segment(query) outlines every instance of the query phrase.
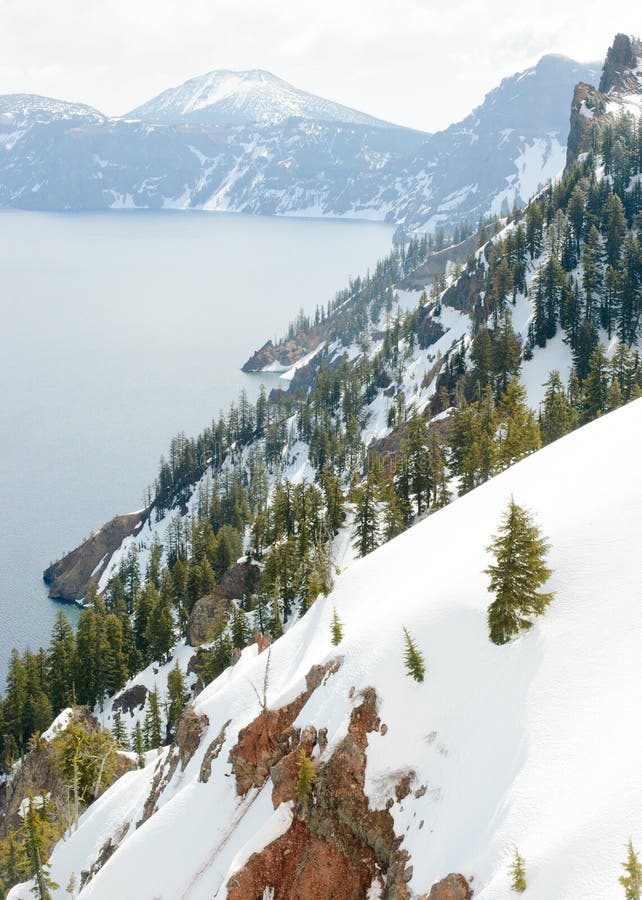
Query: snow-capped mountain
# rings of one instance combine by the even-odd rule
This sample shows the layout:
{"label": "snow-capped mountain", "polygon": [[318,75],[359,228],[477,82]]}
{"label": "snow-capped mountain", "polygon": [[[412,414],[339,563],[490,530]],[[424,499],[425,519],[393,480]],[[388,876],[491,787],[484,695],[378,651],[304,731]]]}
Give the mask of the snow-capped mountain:
{"label": "snow-capped mountain", "polygon": [[264,70],[236,71],[216,70],[189,80],[177,87],[169,89],[128,113],[124,118],[141,120],[148,123],[169,124],[189,123],[207,125],[251,124],[268,125],[279,124],[289,118],[304,118],[318,121],[389,127],[389,123],[298,89],[280,78]]}
{"label": "snow-capped mountain", "polygon": [[[476,110],[459,124],[432,135],[374,121],[302,93],[263,73],[209,81],[209,76],[167,93],[129,114],[151,119],[108,119],[88,108],[86,114],[43,121],[25,115],[0,122],[0,204],[32,209],[166,208],[224,210],[259,214],[347,217],[390,221],[410,229],[450,228],[466,217],[474,223],[483,215],[511,208],[514,202],[524,202],[539,184],[562,169],[568,130],[568,108],[576,81],[598,81],[599,68],[560,57],[545,57],[534,67],[503,81]],[[205,124],[197,119],[207,116],[239,117],[240,124]],[[178,124],[155,124],[164,115]],[[260,115],[259,122],[246,120]]]}
{"label": "snow-capped mountain", "polygon": [[75,119],[90,120],[96,122],[102,122],[105,118],[99,111],[85,104],[73,103],[68,102],[33,94],[12,94],[0,96],[0,122],[17,121],[48,122]]}

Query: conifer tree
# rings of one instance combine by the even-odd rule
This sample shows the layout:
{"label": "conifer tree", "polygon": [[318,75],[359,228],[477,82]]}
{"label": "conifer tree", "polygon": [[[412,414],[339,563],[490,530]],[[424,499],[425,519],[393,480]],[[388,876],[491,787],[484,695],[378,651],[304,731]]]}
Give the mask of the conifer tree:
{"label": "conifer tree", "polygon": [[138,767],[143,768],[145,764],[145,744],[143,732],[139,721],[137,721],[135,726],[132,744],[132,748],[136,754]]}
{"label": "conifer tree", "polygon": [[527,886],[526,879],[525,861],[515,846],[513,858],[509,870],[511,877],[511,888],[514,892],[521,893],[525,891]]}
{"label": "conifer tree", "polygon": [[418,682],[423,682],[425,674],[425,664],[423,655],[418,649],[414,641],[411,637],[407,629],[403,627],[404,640],[405,646],[404,659],[408,675]]}
{"label": "conifer tree", "polygon": [[169,673],[168,678],[167,726],[168,738],[175,734],[176,726],[187,701],[189,696],[185,688],[185,678],[177,660],[174,666]]}
{"label": "conifer tree", "polygon": [[484,570],[490,577],[489,591],[496,596],[488,609],[489,636],[493,643],[503,644],[520,631],[532,627],[532,616],[541,615],[553,598],[553,593],[544,593],[537,590],[550,578],[551,570],[545,565],[545,556],[550,544],[543,538],[528,511],[516,503],[512,497],[502,519],[499,530],[488,549],[494,556],[496,561]]}
{"label": "conifer tree", "polygon": [[549,372],[549,377],[545,385],[544,403],[540,423],[542,441],[545,445],[550,443],[570,432],[576,427],[578,418],[566,393],[562,384],[560,373],[556,370]]}
{"label": "conifer tree", "polygon": [[155,687],[149,694],[148,699],[148,705],[145,717],[144,726],[145,749],[149,750],[159,747],[162,741],[162,722],[157,691]]}
{"label": "conifer tree", "polygon": [[642,866],[638,855],[633,846],[632,840],[630,838],[627,845],[627,861],[621,864],[625,871],[625,874],[619,877],[619,883],[623,886],[626,900],[639,900],[642,896]]}
{"label": "conifer tree", "polygon": [[47,862],[47,847],[49,835],[46,823],[35,808],[33,795],[30,795],[27,809],[24,816],[22,829],[24,837],[24,843],[29,869],[29,874],[34,880],[32,891],[38,900],[51,900],[51,890],[57,889],[58,885],[51,879]]}
{"label": "conifer tree", "polygon": [[359,486],[355,493],[355,538],[354,545],[361,557],[365,556],[377,547],[379,543],[379,512],[377,506],[377,499],[374,478],[369,473],[363,485]]}
{"label": "conifer tree", "polygon": [[333,645],[337,646],[343,640],[343,626],[335,607],[333,607],[333,613],[331,623],[331,632],[332,636],[331,638]]}
{"label": "conifer tree", "polygon": [[120,710],[114,711],[113,719],[112,734],[119,749],[129,750],[129,743],[127,735],[127,730],[122,720],[122,714]]}
{"label": "conifer tree", "polygon": [[302,804],[307,804],[310,800],[313,788],[316,778],[316,770],[314,762],[307,754],[303,746],[300,750],[298,762],[298,773],[295,791],[297,801]]}

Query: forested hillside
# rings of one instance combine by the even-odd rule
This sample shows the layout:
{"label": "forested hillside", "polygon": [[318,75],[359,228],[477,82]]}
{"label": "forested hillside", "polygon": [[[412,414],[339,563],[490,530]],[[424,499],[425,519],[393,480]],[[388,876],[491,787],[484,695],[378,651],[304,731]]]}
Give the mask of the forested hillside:
{"label": "forested hillside", "polygon": [[[582,115],[581,143],[562,175],[534,196],[527,208],[502,220],[494,237],[483,228],[465,265],[450,266],[446,276],[412,298],[398,286],[426,258],[426,240],[414,240],[396,249],[367,277],[356,280],[313,320],[300,319],[287,336],[300,342],[313,335],[315,354],[270,396],[263,392],[254,405],[243,396],[196,438],[177,435],[152,487],[145,527],[128,537],[111,557],[87,599],[75,635],[62,615],[58,620],[49,648],[13,655],[0,720],[3,738],[2,768],[10,782],[20,768],[21,755],[41,751],[39,734],[65,708],[79,704],[91,707],[111,731],[115,743],[128,750],[140,766],[160,745],[172,744],[173,755],[189,693],[213,698],[258,651],[286,634],[303,634],[322,616],[325,629],[329,594],[339,576],[333,637],[342,642],[343,597],[352,630],[360,627],[349,606],[345,583],[358,593],[364,586],[339,575],[356,557],[363,557],[526,457],[642,395],[642,364],[638,348],[642,322],[642,119],[629,99],[632,92],[630,65],[599,93],[601,100]],[[0,860],[12,860],[7,886],[37,870],[17,813],[0,821]],[[43,804],[38,811],[42,858],[69,825],[69,810]],[[142,821],[152,813],[177,768],[159,769],[152,789],[148,768],[138,776],[151,798]],[[436,541],[437,522],[451,522],[462,507],[455,503],[421,533]],[[142,701],[123,707],[114,696],[140,685]],[[82,896],[91,896],[91,877],[103,864],[92,854]],[[410,670],[422,673],[410,629],[407,647]],[[393,546],[417,548],[415,539],[390,546],[380,557],[397,566]],[[384,620],[401,632],[393,596]],[[276,675],[284,703],[291,701],[292,683]],[[591,456],[590,429],[574,445]],[[377,563],[355,565],[354,572],[378,572]],[[367,610],[361,600],[356,607],[366,629]],[[545,461],[537,470],[542,477],[553,477]],[[312,637],[303,654],[312,664]],[[252,717],[231,715],[239,727]],[[430,559],[431,569],[440,569],[440,556]],[[290,663],[277,651],[283,673]],[[86,792],[87,805],[100,791]]]}

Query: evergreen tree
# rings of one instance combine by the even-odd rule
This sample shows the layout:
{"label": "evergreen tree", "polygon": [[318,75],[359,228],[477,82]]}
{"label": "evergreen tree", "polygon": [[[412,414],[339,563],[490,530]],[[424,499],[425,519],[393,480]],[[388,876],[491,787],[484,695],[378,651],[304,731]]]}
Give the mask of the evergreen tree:
{"label": "evergreen tree", "polygon": [[333,611],[331,623],[331,638],[333,645],[337,646],[343,640],[343,626],[335,607],[333,607]]}
{"label": "evergreen tree", "polygon": [[177,660],[175,665],[170,671],[168,676],[167,711],[167,724],[168,740],[175,734],[176,727],[181,714],[187,702],[189,695],[185,688],[185,678],[179,665]]}
{"label": "evergreen tree", "polygon": [[369,473],[364,482],[355,492],[355,538],[354,545],[361,557],[365,556],[377,547],[379,543],[379,512],[377,506],[377,497],[374,478]]}
{"label": "evergreen tree", "polygon": [[53,709],[56,713],[71,704],[73,694],[72,690],[75,649],[75,642],[73,630],[64,612],[60,610],[56,616],[52,631],[48,654],[48,690]]}
{"label": "evergreen tree", "polygon": [[517,378],[512,378],[507,385],[506,392],[502,395],[498,408],[501,423],[498,446],[498,464],[500,468],[505,468],[537,449],[541,446],[540,432],[534,415],[527,402],[526,391]]}
{"label": "evergreen tree", "polygon": [[116,710],[113,715],[113,720],[112,733],[117,746],[120,749],[129,750],[129,742],[127,734],[127,730],[122,720],[122,714],[120,710]]}
{"label": "evergreen tree", "polygon": [[541,535],[530,514],[511,497],[508,507],[503,516],[498,533],[487,550],[494,555],[496,562],[484,570],[490,577],[489,589],[496,597],[487,610],[490,640],[496,644],[503,644],[520,631],[532,627],[531,617],[542,614],[553,598],[553,593],[544,593],[537,591],[550,577],[551,571],[544,563],[549,544]]}
{"label": "evergreen tree", "polygon": [[619,883],[623,886],[626,900],[639,900],[642,896],[642,866],[638,855],[633,846],[632,840],[629,839],[627,847],[627,861],[621,864],[625,871],[624,875],[620,876]]}
{"label": "evergreen tree", "polygon": [[162,721],[157,690],[154,688],[149,694],[147,704],[147,709],[144,722],[143,730],[145,742],[145,749],[149,750],[160,747],[162,742]]}
{"label": "evergreen tree", "polygon": [[514,851],[513,859],[509,868],[511,879],[511,888],[514,892],[523,893],[526,889],[527,885],[526,880],[525,861],[515,846]]}
{"label": "evergreen tree", "polygon": [[244,611],[239,607],[235,607],[232,616],[231,635],[234,648],[241,650],[249,643],[251,636],[251,632],[247,617]]}
{"label": "evergreen tree", "polygon": [[423,682],[425,674],[425,664],[423,655],[418,649],[407,629],[403,627],[404,640],[405,644],[404,659],[408,675],[418,682]]}
{"label": "evergreen tree", "polygon": [[134,734],[132,744],[132,748],[136,754],[138,768],[143,768],[145,764],[145,742],[142,728],[139,721],[137,721],[134,730]]}
{"label": "evergreen tree", "polygon": [[51,900],[51,890],[57,889],[58,885],[51,879],[47,862],[48,852],[48,845],[52,839],[51,829],[47,829],[47,824],[39,814],[34,804],[34,799],[31,794],[28,799],[28,805],[23,820],[22,828],[29,875],[34,881],[32,892],[40,900]]}
{"label": "evergreen tree", "polygon": [[540,428],[543,444],[548,444],[558,439],[573,430],[577,425],[578,418],[564,389],[559,372],[552,370],[544,386],[545,390],[544,402],[540,422]]}
{"label": "evergreen tree", "polygon": [[295,791],[297,801],[301,804],[307,804],[311,798],[312,792],[316,778],[316,770],[314,762],[307,754],[303,746],[300,750],[298,762],[298,773]]}

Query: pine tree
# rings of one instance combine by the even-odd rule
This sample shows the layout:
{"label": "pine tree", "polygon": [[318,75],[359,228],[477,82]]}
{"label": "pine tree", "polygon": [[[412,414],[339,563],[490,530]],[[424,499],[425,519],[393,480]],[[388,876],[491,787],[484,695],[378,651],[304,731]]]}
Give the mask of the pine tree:
{"label": "pine tree", "polygon": [[144,728],[145,748],[148,750],[160,747],[162,740],[162,722],[157,691],[155,687],[149,694],[148,699],[148,705],[145,717]]}
{"label": "pine tree", "polygon": [[522,629],[529,629],[532,625],[531,617],[542,614],[553,598],[554,594],[538,592],[538,588],[550,577],[551,571],[545,564],[545,555],[550,545],[541,535],[530,514],[511,498],[498,532],[488,549],[495,557],[496,562],[484,570],[490,577],[489,591],[495,594],[495,599],[488,608],[489,637],[493,643],[504,644]]}
{"label": "pine tree", "polygon": [[302,804],[307,804],[310,800],[316,776],[316,770],[314,762],[307,754],[303,746],[300,750],[298,762],[298,773],[295,791],[297,801]]}
{"label": "pine tree", "polygon": [[113,718],[112,734],[117,745],[120,749],[129,750],[129,743],[127,735],[127,730],[122,720],[122,714],[120,710],[115,710]]}
{"label": "pine tree", "polygon": [[498,464],[500,468],[505,468],[537,449],[541,446],[540,432],[534,415],[527,402],[526,391],[517,378],[512,378],[508,383],[505,393],[501,397],[498,409],[501,422],[499,437]]}
{"label": "pine tree", "polygon": [[30,795],[27,809],[24,816],[22,829],[24,837],[24,844],[29,867],[29,873],[35,882],[31,892],[40,900],[51,900],[51,890],[57,889],[58,885],[51,879],[47,862],[47,846],[49,837],[47,826],[36,810],[33,796]]}
{"label": "pine tree", "polygon": [[621,864],[625,871],[624,875],[620,876],[619,882],[624,888],[626,900],[639,900],[642,896],[642,866],[638,855],[633,846],[632,840],[629,839],[627,847],[627,861]]}
{"label": "pine tree", "polygon": [[143,768],[145,764],[145,744],[143,732],[139,721],[137,721],[135,726],[132,747],[136,754],[138,767]]}
{"label": "pine tree", "polygon": [[189,695],[185,688],[185,678],[177,660],[175,665],[169,673],[168,678],[167,727],[169,737],[175,733],[176,726],[189,697]]}
{"label": "pine tree", "polygon": [[425,674],[425,664],[423,655],[418,649],[407,629],[403,627],[404,640],[405,646],[404,659],[408,675],[418,682],[423,682]]}
{"label": "pine tree", "polygon": [[332,644],[336,646],[343,640],[343,626],[335,607],[333,607],[333,613],[331,623]]}
{"label": "pine tree", "polygon": [[543,409],[540,421],[540,427],[542,438],[542,442],[546,445],[558,439],[571,431],[577,426],[578,418],[564,389],[559,372],[554,370],[549,373],[549,377],[545,385],[545,392]]}
{"label": "pine tree", "polygon": [[361,557],[365,556],[377,547],[379,543],[379,512],[377,506],[377,500],[374,477],[369,474],[363,485],[359,486],[355,492],[355,536],[354,545]]}
{"label": "pine tree", "polygon": [[511,877],[511,888],[514,892],[523,893],[526,889],[527,885],[526,880],[525,861],[515,846],[513,858],[509,870]]}

